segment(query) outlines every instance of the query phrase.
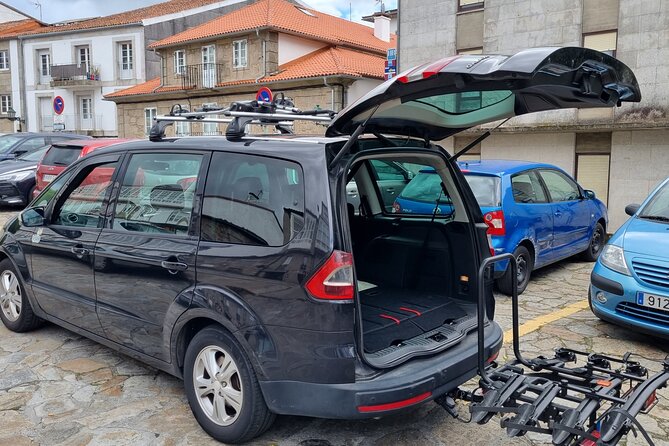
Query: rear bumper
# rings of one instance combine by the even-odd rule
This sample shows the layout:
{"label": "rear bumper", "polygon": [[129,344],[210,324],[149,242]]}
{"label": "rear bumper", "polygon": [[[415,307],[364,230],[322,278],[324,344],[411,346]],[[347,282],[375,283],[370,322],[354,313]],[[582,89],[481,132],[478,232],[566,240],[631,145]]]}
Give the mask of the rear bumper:
{"label": "rear bumper", "polygon": [[[264,381],[260,383],[265,399],[271,411],[282,414],[339,419],[358,419],[376,417],[401,411],[420,403],[432,400],[466,382],[477,374],[477,360],[478,354],[476,332],[471,332],[460,344],[437,355],[420,359],[415,359],[368,380],[339,384],[327,384],[290,381]],[[486,359],[498,352],[503,342],[503,332],[497,323],[492,322],[486,330]]]}

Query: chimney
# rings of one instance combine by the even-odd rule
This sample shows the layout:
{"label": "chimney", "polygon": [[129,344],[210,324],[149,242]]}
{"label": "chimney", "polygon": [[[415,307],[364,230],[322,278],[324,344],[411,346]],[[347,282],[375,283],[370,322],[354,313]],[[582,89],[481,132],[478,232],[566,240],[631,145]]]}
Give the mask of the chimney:
{"label": "chimney", "polygon": [[374,36],[379,39],[386,42],[390,42],[390,25],[391,21],[389,17],[380,14],[375,16],[374,17]]}

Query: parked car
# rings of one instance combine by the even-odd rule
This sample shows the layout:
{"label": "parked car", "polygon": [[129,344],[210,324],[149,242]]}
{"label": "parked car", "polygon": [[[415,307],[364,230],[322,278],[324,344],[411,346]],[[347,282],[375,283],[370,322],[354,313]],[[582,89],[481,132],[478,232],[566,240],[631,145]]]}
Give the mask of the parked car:
{"label": "parked car", "polygon": [[[606,206],[589,190],[582,189],[573,178],[554,165],[520,161],[494,160],[458,163],[480,206],[496,254],[511,252],[516,257],[518,265],[517,283],[519,294],[525,290],[533,270],[577,254],[582,254],[586,261],[595,261],[604,245],[608,218]],[[395,201],[393,212],[429,214],[434,211],[438,214],[449,215],[454,211],[453,205],[445,196],[440,178],[434,170],[422,170],[406,187]],[[512,286],[510,269],[505,261],[495,265],[498,289],[510,295]],[[438,198],[441,205],[434,206]]]}
{"label": "parked car", "polygon": [[[384,83],[339,113],[331,122],[323,139],[292,136],[248,137],[243,132],[247,116],[234,119],[225,137],[164,138],[164,120],[153,126],[150,141],[124,143],[96,151],[76,161],[46,187],[29,208],[6,225],[0,239],[0,318],[10,330],[22,332],[36,328],[46,319],[184,379],[185,391],[195,418],[209,435],[223,442],[246,442],[270,427],[275,414],[355,419],[383,416],[437,398],[477,375],[479,357],[493,361],[502,345],[503,332],[495,320],[492,287],[478,288],[478,267],[491,255],[483,216],[461,171],[444,150],[430,143],[485,122],[547,109],[601,107],[641,99],[634,75],[625,65],[605,54],[582,48],[546,48],[523,51],[513,56],[463,56],[423,66]],[[392,200],[379,189],[375,159],[436,170],[454,209],[449,215],[391,213]],[[357,216],[347,204],[346,186],[352,176],[367,204]],[[478,293],[485,298],[484,337],[479,351],[476,332]],[[236,106],[264,110],[265,106],[250,103]]]}
{"label": "parked car", "polygon": [[0,161],[0,205],[19,205],[24,206],[30,203],[35,185],[35,174],[39,161],[48,149],[48,145],[34,151],[23,154],[14,159]]}
{"label": "parked car", "polygon": [[33,196],[36,196],[68,166],[78,159],[97,149],[124,142],[129,141],[129,139],[109,138],[105,139],[85,140],[69,140],[53,144],[41,160],[37,168],[37,176],[36,185]]}
{"label": "parked car", "polygon": [[624,210],[630,217],[613,235],[605,246],[591,274],[591,284],[588,297],[593,313],[601,319],[644,333],[669,339],[669,177],[659,185],[642,204],[630,204]]}
{"label": "parked car", "polygon": [[74,139],[91,139],[91,137],[72,133],[55,132],[35,133],[28,132],[24,133],[16,133],[0,136],[0,160],[11,159],[23,154],[31,152],[56,142]]}

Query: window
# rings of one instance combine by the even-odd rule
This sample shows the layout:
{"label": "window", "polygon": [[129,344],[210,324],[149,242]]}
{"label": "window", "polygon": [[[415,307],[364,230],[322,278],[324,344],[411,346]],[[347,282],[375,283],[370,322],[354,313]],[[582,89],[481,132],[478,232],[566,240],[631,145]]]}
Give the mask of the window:
{"label": "window", "polygon": [[617,31],[607,31],[598,33],[584,34],[583,39],[583,47],[600,51],[612,56],[615,56],[617,45]]}
{"label": "window", "polygon": [[516,174],[511,178],[514,201],[518,203],[546,203],[547,201],[544,190],[537,176],[536,172],[532,171]]}
{"label": "window", "polygon": [[36,138],[31,138],[22,143],[14,152],[31,152],[39,148],[44,147],[47,143],[44,137],[34,137]]}
{"label": "window", "polygon": [[[203,123],[203,136],[215,136],[220,134],[218,126],[218,123],[212,122],[207,122]],[[215,115],[209,117],[213,118],[219,118],[217,117],[219,116]]]}
{"label": "window", "polygon": [[301,167],[295,163],[278,159],[228,153],[215,153],[212,158],[204,195],[201,228],[202,240],[224,243],[265,246],[283,246],[295,237],[304,228],[304,192],[303,173]]}
{"label": "window", "polygon": [[82,98],[80,99],[80,103],[81,111],[80,109],[82,119],[91,119],[92,115],[92,99],[90,98]]}
{"label": "window", "polygon": [[371,160],[370,163],[372,164],[378,180],[391,180],[408,181],[409,177],[408,171],[404,168],[403,168],[401,164],[390,161],[382,160]]}
{"label": "window", "polygon": [[180,75],[186,74],[185,73],[185,54],[184,50],[178,50],[174,52],[174,73]]}
{"label": "window", "polygon": [[542,170],[540,173],[548,190],[551,200],[555,202],[560,202],[578,200],[580,197],[580,190],[574,181],[561,172],[550,170]]}
{"label": "window", "polygon": [[499,177],[495,176],[487,175],[465,174],[465,178],[473,192],[479,206],[484,207],[501,206],[501,182]]}
{"label": "window", "polygon": [[10,68],[8,51],[4,50],[0,52],[0,70],[6,70]]}
{"label": "window", "polygon": [[233,68],[242,68],[247,66],[247,40],[238,40],[233,42]]}
{"label": "window", "polygon": [[176,136],[182,137],[183,136],[189,136],[191,133],[191,123],[186,121],[177,121],[175,124],[175,132]]}
{"label": "window", "polygon": [[76,46],[76,51],[77,63],[78,67],[81,67],[85,68],[86,72],[90,74],[90,51],[89,46]]}
{"label": "window", "polygon": [[152,127],[154,123],[154,120],[157,115],[157,110],[154,106],[153,108],[146,108],[144,109],[145,119],[145,135],[149,135]]}
{"label": "window", "polygon": [[484,4],[484,0],[458,0],[458,6],[460,11],[466,10],[470,10],[483,8]]}
{"label": "window", "polygon": [[117,161],[100,165],[91,166],[83,171],[79,176],[81,180],[76,182],[77,186],[66,195],[60,198],[53,214],[53,224],[74,227],[83,227],[96,228],[101,227],[103,219],[102,214],[105,201],[110,191],[112,177],[117,167]]}
{"label": "window", "polygon": [[131,42],[124,42],[119,44],[119,55],[120,77],[122,79],[131,79],[133,76],[133,50]]}
{"label": "window", "polygon": [[203,155],[178,153],[160,154],[151,154],[136,154],[132,156],[122,182],[116,207],[114,213],[113,229],[125,231],[187,235],[190,224],[194,195]]}
{"label": "window", "polygon": [[0,98],[0,113],[5,114],[7,114],[12,106],[11,95],[1,95]]}
{"label": "window", "polygon": [[50,54],[47,52],[44,52],[40,53],[40,74],[42,77],[46,77],[50,76]]}

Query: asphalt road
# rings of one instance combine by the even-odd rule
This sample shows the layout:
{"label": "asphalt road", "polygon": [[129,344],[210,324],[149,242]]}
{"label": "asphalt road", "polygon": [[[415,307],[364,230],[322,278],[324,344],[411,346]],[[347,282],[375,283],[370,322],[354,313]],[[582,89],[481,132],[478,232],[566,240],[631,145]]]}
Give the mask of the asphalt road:
{"label": "asphalt road", "polygon": [[[200,445],[217,444],[200,429],[192,416],[180,381],[107,348],[53,325],[28,334],[13,334],[0,325],[0,445]],[[591,264],[568,260],[538,271],[521,299],[522,346],[527,355],[550,354],[555,347],[563,346],[616,355],[631,351],[649,358],[664,358],[669,349],[666,343],[601,322],[591,314],[585,301]],[[338,421],[279,416],[272,429],[251,444],[258,445],[345,446],[380,445],[535,445],[546,444],[535,435],[509,440],[496,419],[483,427],[451,419],[437,404],[427,403],[408,413],[377,420],[355,421]],[[669,390],[659,392],[663,398],[650,416],[642,416],[641,420],[658,445],[669,445]],[[498,296],[497,319],[505,330],[511,329],[509,298]],[[510,350],[506,346],[499,360],[509,359]],[[0,223],[10,216],[13,212],[0,212]],[[645,444],[642,439],[630,439],[628,445]],[[658,364],[642,359],[644,364],[656,369]],[[466,406],[460,409],[467,416]]]}

